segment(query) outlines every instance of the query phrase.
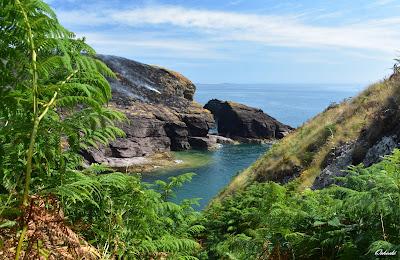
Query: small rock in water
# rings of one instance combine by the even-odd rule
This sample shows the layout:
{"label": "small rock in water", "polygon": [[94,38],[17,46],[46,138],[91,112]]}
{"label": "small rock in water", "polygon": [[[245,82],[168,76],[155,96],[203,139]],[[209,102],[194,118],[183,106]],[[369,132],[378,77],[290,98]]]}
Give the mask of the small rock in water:
{"label": "small rock in water", "polygon": [[183,163],[183,160],[175,160],[174,162],[177,164],[179,164]]}

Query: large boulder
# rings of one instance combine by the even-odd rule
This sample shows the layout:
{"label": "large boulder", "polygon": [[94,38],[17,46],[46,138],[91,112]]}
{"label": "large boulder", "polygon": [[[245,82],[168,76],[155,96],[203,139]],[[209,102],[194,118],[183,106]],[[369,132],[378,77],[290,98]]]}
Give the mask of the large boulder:
{"label": "large boulder", "polygon": [[196,149],[203,150],[210,150],[218,148],[219,144],[217,144],[217,139],[212,137],[189,137],[189,139],[188,139],[191,146]]}
{"label": "large boulder", "polygon": [[140,159],[171,151],[176,151],[190,149],[189,137],[206,137],[214,122],[212,114],[200,105],[193,101],[193,97],[196,88],[192,82],[180,74],[164,68],[144,64],[120,57],[104,55],[98,55],[99,59],[106,63],[116,75],[117,79],[109,79],[113,95],[110,106],[126,114],[128,121],[120,125],[126,134],[125,138],[119,138],[106,147],[102,146],[98,149],[92,149],[82,152],[88,161],[94,163],[105,163],[114,167],[126,166],[132,163],[140,163],[149,160]]}
{"label": "large boulder", "polygon": [[219,134],[230,138],[242,140],[247,139],[278,139],[282,138],[293,130],[293,128],[278,121],[274,118],[265,113],[261,109],[254,108],[241,104],[229,101],[224,101],[213,99],[208,102],[203,108],[210,110],[213,115],[216,122]]}
{"label": "large boulder", "polygon": [[210,128],[210,122],[204,116],[200,115],[193,114],[183,115],[183,121],[186,125],[190,136],[196,136],[203,137],[207,136],[208,133]]}

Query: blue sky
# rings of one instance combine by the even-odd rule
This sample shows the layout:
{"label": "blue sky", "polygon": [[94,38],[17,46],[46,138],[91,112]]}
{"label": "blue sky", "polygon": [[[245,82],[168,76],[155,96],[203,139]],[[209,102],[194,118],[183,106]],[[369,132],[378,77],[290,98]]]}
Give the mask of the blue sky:
{"label": "blue sky", "polygon": [[98,1],[60,0],[47,0],[56,11],[62,24],[80,36],[85,36],[98,53],[118,55],[146,63],[159,65],[176,70],[198,83],[370,83],[381,79],[389,74],[394,58],[400,55],[400,0],[306,0],[298,1],[290,0],[178,0],[172,1],[150,0],[123,1],[119,0]]}

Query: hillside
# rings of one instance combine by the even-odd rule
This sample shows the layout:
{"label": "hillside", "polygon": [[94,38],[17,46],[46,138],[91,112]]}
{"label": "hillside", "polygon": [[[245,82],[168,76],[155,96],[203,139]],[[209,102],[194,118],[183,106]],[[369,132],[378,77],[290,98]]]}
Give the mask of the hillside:
{"label": "hillside", "polygon": [[388,79],[372,85],[357,96],[338,104],[334,104],[277,143],[250,167],[241,173],[214,199],[203,213],[205,230],[203,237],[208,259],[376,259],[381,256],[397,259],[400,248],[398,219],[400,212],[397,206],[400,199],[400,157],[399,144],[400,122],[399,103],[400,77],[397,73]]}
{"label": "hillside", "polygon": [[297,177],[298,188],[303,189],[308,187],[321,188],[326,186],[333,182],[332,177],[342,175],[349,165],[363,163],[368,166],[379,161],[382,155],[389,154],[398,144],[398,138],[400,130],[399,119],[400,79],[398,75],[394,75],[387,79],[370,86],[356,97],[344,101],[340,104],[333,104],[324,111],[304,124],[295,131],[277,143],[264,155],[260,158],[250,167],[238,175],[220,194],[217,201],[255,182],[277,181],[275,182],[285,183]]}

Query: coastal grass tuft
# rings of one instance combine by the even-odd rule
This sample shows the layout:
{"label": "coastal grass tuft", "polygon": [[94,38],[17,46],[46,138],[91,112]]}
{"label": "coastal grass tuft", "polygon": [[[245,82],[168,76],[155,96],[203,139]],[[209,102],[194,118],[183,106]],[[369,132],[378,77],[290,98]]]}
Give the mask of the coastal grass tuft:
{"label": "coastal grass tuft", "polygon": [[237,190],[242,189],[255,181],[282,181],[296,174],[294,169],[297,169],[299,178],[298,185],[299,190],[310,187],[322,169],[326,157],[331,153],[333,149],[345,143],[356,139],[360,134],[362,129],[370,124],[373,120],[376,113],[383,109],[387,103],[389,99],[400,100],[399,90],[400,82],[397,76],[371,85],[357,96],[353,98],[345,100],[339,104],[333,104],[324,111],[308,121],[289,135],[272,146],[270,150],[264,155],[259,158],[254,164],[235,177],[232,181],[219,195],[214,201],[217,201],[233,193]]}

